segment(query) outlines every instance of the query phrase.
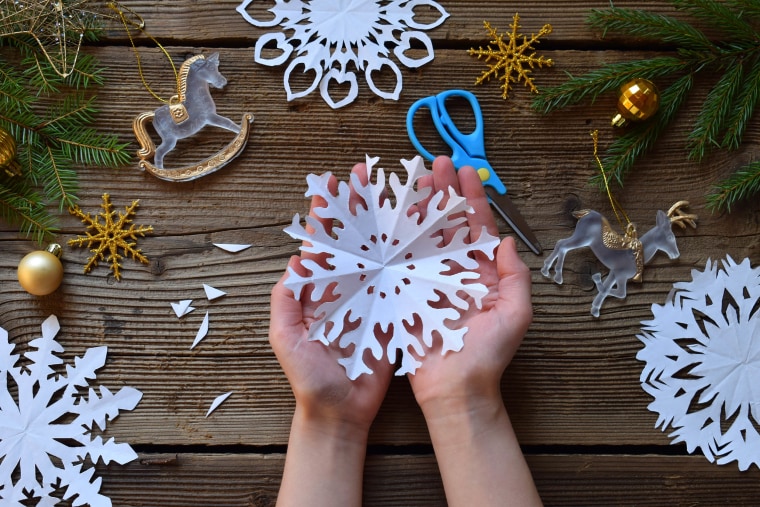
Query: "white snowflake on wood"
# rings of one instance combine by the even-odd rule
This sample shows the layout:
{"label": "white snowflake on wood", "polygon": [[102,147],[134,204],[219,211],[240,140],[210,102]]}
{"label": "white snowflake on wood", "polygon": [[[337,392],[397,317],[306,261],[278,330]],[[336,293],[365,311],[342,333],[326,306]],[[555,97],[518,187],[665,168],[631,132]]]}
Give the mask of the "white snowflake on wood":
{"label": "white snowflake on wood", "polygon": [[[105,430],[106,422],[118,416],[120,410],[132,410],[140,400],[142,393],[126,386],[114,394],[101,385],[99,392],[90,386],[90,381],[96,377],[96,370],[105,365],[107,346],[89,348],[84,356],[75,358],[74,365],[66,365],[65,374],[55,367],[64,363],[56,354],[63,352],[63,347],[54,339],[60,328],[56,316],[51,316],[42,323],[42,336],[28,343],[30,350],[23,354],[23,360],[16,354],[5,330],[0,327],[0,460],[0,497],[2,505],[21,507],[28,498],[39,498],[36,507],[55,507],[61,500],[51,495],[62,489],[64,500],[70,500],[73,506],[111,507],[111,499],[99,493],[101,478],[92,479],[96,468],[91,464],[99,461],[124,464],[138,457],[128,444],[115,443],[113,437],[107,441],[95,433]],[[13,399],[12,393],[17,393],[18,403]]]}
{"label": "white snowflake on wood", "polygon": [[656,426],[672,427],[673,443],[684,442],[690,454],[698,447],[710,461],[722,464],[737,461],[741,471],[754,464],[760,468],[760,268],[751,268],[749,258],[738,264],[728,256],[721,267],[708,260],[705,271],[692,270],[692,281],[676,283],[667,304],[652,306],[654,320],[642,322],[644,332],[637,337],[646,345],[637,355],[637,359],[647,362],[640,377],[643,389],[655,398],[648,408],[659,415]]}
{"label": "white snowflake on wood", "polygon": [[[314,210],[317,215],[334,223],[331,232],[312,216],[305,220],[312,230],[308,232],[300,223],[298,214],[285,232],[305,243],[300,250],[314,254],[328,254],[327,268],[308,258],[301,262],[312,273],[304,278],[291,269],[286,284],[299,298],[304,287],[313,284],[312,301],[319,301],[330,284],[334,283],[335,300],[322,303],[314,313],[320,317],[309,329],[310,338],[328,345],[335,341],[351,355],[339,360],[352,380],[372,370],[364,363],[365,350],[378,359],[385,357],[392,363],[400,351],[402,359],[397,375],[414,372],[421,364],[410,352],[421,358],[439,332],[443,342],[442,353],[461,350],[467,329],[447,326],[458,319],[460,311],[473,304],[479,307],[489,288],[478,282],[478,261],[470,254],[478,250],[492,259],[499,240],[483,228],[477,240],[470,242],[464,212],[472,212],[465,199],[450,189],[447,196],[441,190],[431,197],[426,207],[423,201],[432,193],[430,188],[416,189],[415,184],[422,175],[429,174],[420,157],[401,161],[407,172],[407,182],[402,184],[397,174],[390,173],[386,188],[386,174],[378,167],[372,184],[373,169],[379,158],[367,158],[368,184],[363,186],[356,175],[351,175],[351,186],[341,181],[335,196],[326,189],[330,174],[308,176],[308,196],[321,196],[328,204]],[[352,213],[348,204],[352,188],[363,202]],[[440,231],[459,226],[449,242],[444,245]],[[385,348],[376,337],[376,330],[393,335]],[[414,332],[409,329],[413,323],[421,323],[421,330]],[[424,215],[418,212],[420,205],[426,209]],[[434,304],[446,300],[449,304]]]}
{"label": "white snowflake on wood", "polygon": [[[306,96],[319,86],[323,99],[333,108],[340,108],[352,102],[358,94],[357,78],[354,70],[362,71],[371,90],[382,98],[398,100],[402,85],[401,72],[397,64],[388,57],[391,49],[397,60],[406,67],[417,68],[431,61],[434,56],[432,41],[422,30],[430,30],[442,24],[448,16],[445,10],[434,0],[314,0],[306,1],[276,0],[263,21],[249,11],[254,0],[244,0],[236,9],[251,25],[264,28],[281,25],[285,33],[275,32],[265,34],[256,42],[254,58],[257,63],[269,66],[283,65],[295,51],[296,56],[285,70],[284,81],[288,101]],[[295,92],[291,90],[291,73],[300,68],[303,74],[315,76],[307,89]],[[392,90],[382,90],[374,83],[373,74],[392,72],[394,83]],[[336,101],[331,95],[329,88],[347,84],[350,88],[344,99]],[[407,53],[413,46],[418,49],[421,45],[425,52],[419,57]],[[277,54],[271,57],[265,56],[270,43],[276,44]],[[419,12],[421,17],[431,16],[435,19],[427,23],[416,17]]]}

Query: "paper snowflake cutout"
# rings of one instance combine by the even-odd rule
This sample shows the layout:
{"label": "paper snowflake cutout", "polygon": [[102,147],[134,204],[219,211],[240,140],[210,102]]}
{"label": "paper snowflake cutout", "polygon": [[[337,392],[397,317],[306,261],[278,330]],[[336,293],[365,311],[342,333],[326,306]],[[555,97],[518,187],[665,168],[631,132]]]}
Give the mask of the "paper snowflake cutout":
{"label": "paper snowflake cutout", "polygon": [[[60,328],[56,316],[51,316],[42,323],[42,336],[29,342],[30,351],[24,353],[21,365],[5,330],[0,328],[0,497],[4,506],[22,506],[24,500],[33,497],[41,497],[36,505],[40,507],[54,507],[61,499],[50,495],[58,490],[63,490],[63,500],[73,499],[72,505],[79,506],[87,504],[91,507],[111,506],[110,499],[100,494],[101,478],[92,479],[96,468],[91,464],[99,461],[124,464],[138,457],[128,444],[114,442],[113,437],[106,442],[97,432],[105,430],[107,420],[113,420],[121,410],[132,410],[142,398],[142,392],[126,386],[114,394],[102,385],[97,392],[89,383],[106,361],[107,346],[89,348],[84,356],[75,358],[73,366],[67,364],[64,375],[57,366],[64,363],[56,354],[63,352],[63,347],[54,339]],[[18,403],[12,398],[15,393]]]}
{"label": "paper snowflake cutout", "polygon": [[[254,58],[257,63],[269,66],[283,65],[295,51],[296,57],[289,64],[284,75],[284,84],[288,101],[308,95],[319,86],[322,97],[331,108],[340,108],[352,102],[358,96],[358,86],[355,71],[363,72],[368,85],[375,94],[386,99],[398,100],[402,86],[402,77],[398,65],[389,58],[390,48],[400,64],[410,68],[417,68],[431,61],[434,56],[432,41],[422,30],[431,30],[444,22],[449,14],[434,0],[319,0],[303,1],[275,0],[275,5],[268,10],[274,17],[263,21],[253,17],[247,10],[253,0],[243,0],[236,10],[250,23],[258,27],[271,27],[279,25],[291,36],[276,32],[263,35],[256,43]],[[296,68],[302,68],[304,74],[314,74],[314,79],[306,89],[293,92],[291,86],[291,75]],[[395,78],[394,90],[381,90],[375,84],[372,73],[390,71]],[[427,24],[415,20],[415,10],[420,11],[426,7],[438,12],[437,19]],[[330,91],[333,86],[347,83],[350,88],[345,97],[336,101]],[[422,45],[426,53],[417,59],[407,55],[407,50]],[[272,57],[264,56],[265,48],[269,43],[275,43],[279,53]]]}
{"label": "paper snowflake cutout", "polygon": [[642,322],[643,333],[637,337],[646,345],[637,355],[637,359],[647,362],[640,376],[643,389],[655,398],[648,409],[659,414],[656,426],[672,427],[673,444],[684,441],[690,454],[698,447],[710,461],[722,464],[737,461],[741,471],[754,464],[760,468],[760,268],[751,268],[748,258],[738,265],[728,256],[721,268],[709,259],[704,272],[692,271],[692,282],[674,283],[674,290],[665,305],[652,305],[654,320]]}
{"label": "paper snowflake cutout", "polygon": [[[497,30],[491,26],[489,22],[484,21],[484,26],[491,38],[490,44],[494,44],[496,47],[489,46],[484,50],[481,46],[477,49],[472,48],[468,50],[469,54],[483,59],[489,66],[476,81],[476,85],[482,84],[494,77],[503,81],[502,88],[502,98],[506,99],[510,88],[510,84],[518,82],[522,79],[531,92],[538,93],[538,88],[533,84],[533,79],[530,75],[534,67],[553,66],[553,60],[536,55],[532,44],[539,42],[539,38],[552,32],[551,24],[545,24],[537,34],[531,35],[530,39],[518,33],[519,25],[519,15],[515,13],[507,43],[504,39],[507,34],[498,34]],[[522,43],[517,42],[522,37]]]}
{"label": "paper snowflake cutout", "polygon": [[[120,247],[124,255],[130,255],[134,259],[144,264],[148,264],[148,258],[143,255],[140,249],[135,248],[138,235],[144,237],[145,233],[154,231],[152,226],[137,226],[131,222],[138,206],[139,200],[133,201],[131,205],[126,208],[125,213],[115,212],[108,193],[102,195],[103,202],[101,206],[103,211],[94,217],[77,207],[70,208],[70,213],[80,218],[94,233],[86,232],[86,236],[80,236],[67,242],[70,246],[89,247],[92,254],[84,268],[84,273],[88,273],[108,254],[107,261],[109,261],[116,280],[120,280],[121,276],[120,268],[123,257],[118,251]],[[100,218],[104,219],[101,224]]]}
{"label": "paper snowflake cutout", "polygon": [[[397,375],[414,372],[422,364],[410,352],[421,358],[432,345],[434,334],[440,333],[443,341],[442,353],[461,350],[467,328],[452,328],[445,323],[458,320],[459,312],[474,304],[479,308],[489,288],[476,282],[478,261],[469,254],[478,250],[492,259],[499,240],[483,229],[477,241],[468,242],[469,232],[463,212],[472,212],[465,199],[450,189],[447,196],[441,190],[431,197],[423,218],[417,209],[431,193],[431,188],[414,189],[419,177],[429,174],[420,157],[401,161],[407,172],[406,184],[402,184],[397,174],[391,172],[386,189],[386,177],[383,168],[377,168],[375,184],[371,182],[373,169],[379,158],[367,158],[368,185],[362,185],[358,177],[352,174],[351,186],[364,202],[351,212],[349,208],[350,186],[345,182],[340,182],[337,195],[332,195],[326,187],[331,174],[308,176],[308,196],[319,196],[325,199],[327,206],[313,210],[319,217],[335,222],[330,233],[313,216],[305,218],[312,231],[307,233],[297,214],[286,232],[294,238],[304,241],[302,252],[328,255],[328,269],[307,258],[301,264],[312,273],[304,278],[290,269],[286,284],[300,299],[302,288],[313,285],[312,301],[320,301],[328,286],[334,283],[335,300],[321,303],[314,314],[320,317],[309,328],[310,339],[322,341],[326,346],[335,341],[350,355],[339,360],[351,379],[372,371],[363,361],[367,350],[378,360],[384,356],[392,363],[400,351],[402,359]],[[441,230],[461,226],[446,245],[442,245]],[[382,333],[393,333],[385,348],[376,336],[377,329]],[[421,330],[416,335],[408,329],[415,322],[421,323]],[[437,305],[444,295],[451,305]],[[445,196],[449,198],[446,205],[441,206]]]}

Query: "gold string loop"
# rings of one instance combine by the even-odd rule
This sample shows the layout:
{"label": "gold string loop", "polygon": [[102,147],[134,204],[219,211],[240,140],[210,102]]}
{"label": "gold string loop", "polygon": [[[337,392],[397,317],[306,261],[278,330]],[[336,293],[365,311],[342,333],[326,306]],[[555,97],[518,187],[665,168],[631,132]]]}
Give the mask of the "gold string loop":
{"label": "gold string loop", "polygon": [[[591,134],[593,141],[593,155],[602,174],[605,187],[611,206],[621,228],[625,230],[627,236],[630,230],[632,234],[635,234],[635,226],[630,220],[622,207],[612,194],[608,182],[608,176],[598,155],[598,130],[593,130]],[[625,225],[619,216],[622,215],[625,219]]]}
{"label": "gold string loop", "polygon": [[[167,50],[164,48],[156,38],[147,33],[145,29],[145,21],[139,14],[128,8],[112,1],[107,3],[107,7],[114,11],[118,16],[124,27],[135,54],[139,75],[144,86],[149,93],[155,98],[161,102],[168,104],[171,101],[162,98],[151,89],[146,80],[144,74],[140,54],[132,36],[130,25],[138,30],[156,45],[164,54],[167,58],[172,68],[174,75],[178,94],[180,86],[180,79],[179,74],[173,61]],[[137,21],[131,20],[127,18],[126,13],[131,14]]]}

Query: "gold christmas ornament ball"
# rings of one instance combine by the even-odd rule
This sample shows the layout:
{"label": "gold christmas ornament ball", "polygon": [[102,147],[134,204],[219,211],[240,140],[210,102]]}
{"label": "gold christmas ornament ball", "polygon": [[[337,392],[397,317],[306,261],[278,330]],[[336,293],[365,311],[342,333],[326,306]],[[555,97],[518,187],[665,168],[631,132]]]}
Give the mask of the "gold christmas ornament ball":
{"label": "gold christmas ornament ball", "polygon": [[14,138],[9,132],[2,128],[0,128],[0,168],[2,168],[8,176],[17,176],[21,174],[20,167],[15,158],[17,151],[17,146]]}
{"label": "gold christmas ornament ball", "polygon": [[51,244],[47,250],[41,250],[32,252],[26,255],[20,262],[18,266],[18,279],[20,284],[28,293],[38,296],[43,296],[53,293],[60,285],[63,278],[63,267],[60,260],[61,250],[61,246],[57,244]]}
{"label": "gold christmas ornament ball", "polygon": [[642,121],[648,119],[656,113],[659,107],[660,99],[660,95],[658,89],[651,81],[640,78],[636,78],[626,83],[620,88],[618,101],[617,105],[618,113],[612,120],[612,125],[619,127],[623,125],[628,121]]}

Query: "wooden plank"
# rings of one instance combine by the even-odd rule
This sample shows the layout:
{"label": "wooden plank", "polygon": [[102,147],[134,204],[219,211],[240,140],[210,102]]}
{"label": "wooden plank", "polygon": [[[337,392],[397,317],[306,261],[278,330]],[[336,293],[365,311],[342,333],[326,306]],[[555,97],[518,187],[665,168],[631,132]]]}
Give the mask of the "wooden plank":
{"label": "wooden plank", "polygon": [[[522,33],[529,35],[537,32],[546,22],[552,25],[553,33],[541,42],[541,46],[572,43],[586,46],[600,40],[600,35],[590,30],[586,21],[591,8],[606,8],[607,4],[594,5],[570,0],[552,0],[540,3],[492,0],[478,1],[438,1],[450,15],[441,27],[425,32],[437,43],[487,43],[487,35],[483,28],[483,21],[488,20],[502,32],[507,32],[513,16],[517,11],[521,17]],[[262,28],[251,25],[235,9],[242,3],[237,0],[220,0],[215,2],[213,8],[191,0],[177,0],[170,2],[155,2],[147,0],[125,0],[120,3],[143,17],[147,33],[161,41],[172,40],[223,41],[225,45],[251,44],[265,33],[283,30],[278,27]],[[636,8],[683,18],[669,2],[650,0],[638,1],[623,0],[615,2],[616,7]],[[256,0],[249,3],[248,12],[253,18],[264,21],[274,19],[268,10],[275,2]],[[106,40],[110,43],[128,43],[124,29],[116,19],[107,24]],[[429,23],[436,18],[427,9],[417,8],[415,22]],[[133,31],[133,37],[142,44],[148,43],[146,38]]]}
{"label": "wooden plank", "polygon": [[[526,456],[545,506],[627,505],[648,506],[677,505],[685,506],[734,505],[754,505],[760,493],[760,473],[756,468],[742,474],[733,465],[719,466],[710,463],[700,456],[624,455],[588,455],[542,454]],[[99,467],[98,475],[103,478],[102,492],[113,500],[114,505],[132,507],[145,506],[186,507],[206,505],[237,507],[245,505],[261,507],[274,505],[284,462],[282,454],[197,454],[193,453],[163,454],[143,453],[138,460],[125,466]],[[431,454],[413,455],[369,455],[365,469],[364,506],[399,506],[417,507],[446,505],[435,459]]]}

